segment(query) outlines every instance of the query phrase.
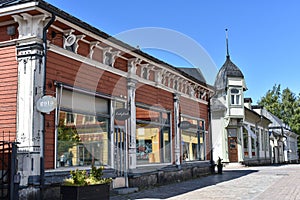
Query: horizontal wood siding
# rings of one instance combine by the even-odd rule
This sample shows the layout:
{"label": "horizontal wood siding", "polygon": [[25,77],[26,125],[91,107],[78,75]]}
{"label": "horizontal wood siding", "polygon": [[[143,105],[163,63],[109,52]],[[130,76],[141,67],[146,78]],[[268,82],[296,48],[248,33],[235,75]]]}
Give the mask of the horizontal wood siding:
{"label": "horizontal wood siding", "polygon": [[180,100],[180,113],[183,114],[188,115],[192,117],[200,118],[205,120],[206,128],[207,131],[208,129],[208,105],[198,102],[192,100],[184,97],[181,97]]}
{"label": "horizontal wood siding", "polygon": [[16,137],[16,126],[17,104],[17,97],[18,75],[18,67],[17,69],[18,64],[16,58],[16,48],[17,47],[13,46],[6,47],[0,48],[0,95],[0,140],[15,141]]}
{"label": "horizontal wood siding", "polygon": [[[13,23],[15,24],[5,25],[7,26],[1,26],[0,29],[0,42],[7,41],[14,39],[17,39],[18,37],[18,32],[17,27],[18,27],[17,23]],[[7,28],[10,26],[14,26],[15,28],[15,35],[11,35],[11,36],[7,34]]]}
{"label": "horizontal wood siding", "polygon": [[[121,96],[127,96],[127,83],[126,79],[110,72],[102,70],[97,68],[60,55],[53,52],[48,52],[47,65],[47,90],[50,94],[55,92],[54,82],[56,81],[76,87],[85,89],[89,91],[95,92],[99,92],[105,94],[119,97]],[[55,144],[55,116],[53,111],[51,114],[46,116],[46,134],[45,161],[45,167],[48,169],[54,168],[54,162],[55,154],[54,156]]]}

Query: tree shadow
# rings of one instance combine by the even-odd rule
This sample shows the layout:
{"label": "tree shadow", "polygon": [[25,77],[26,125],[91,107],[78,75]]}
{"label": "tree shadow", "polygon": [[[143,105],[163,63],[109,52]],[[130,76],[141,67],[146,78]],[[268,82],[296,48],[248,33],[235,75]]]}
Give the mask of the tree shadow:
{"label": "tree shadow", "polygon": [[139,191],[135,193],[124,195],[111,195],[111,200],[115,200],[148,199],[164,199],[172,197],[193,191],[199,189],[218,184],[224,182],[232,180],[248,175],[252,173],[258,172],[258,170],[224,170],[222,174],[215,174],[204,177],[199,178],[185,181],[156,187]]}

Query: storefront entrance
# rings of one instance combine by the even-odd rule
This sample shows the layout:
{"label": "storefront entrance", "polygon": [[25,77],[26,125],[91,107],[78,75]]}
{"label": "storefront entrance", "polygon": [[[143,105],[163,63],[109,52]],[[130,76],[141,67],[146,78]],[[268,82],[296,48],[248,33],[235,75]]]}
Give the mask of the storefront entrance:
{"label": "storefront entrance", "polygon": [[123,127],[115,127],[114,140],[114,165],[115,171],[118,176],[124,176],[124,172],[126,171],[126,155],[125,157],[126,151],[124,150],[128,147],[125,146],[126,137],[125,139],[125,128]]}
{"label": "storefront entrance", "polygon": [[229,161],[232,162],[238,162],[238,156],[237,141],[237,137],[228,137],[228,143],[229,157]]}

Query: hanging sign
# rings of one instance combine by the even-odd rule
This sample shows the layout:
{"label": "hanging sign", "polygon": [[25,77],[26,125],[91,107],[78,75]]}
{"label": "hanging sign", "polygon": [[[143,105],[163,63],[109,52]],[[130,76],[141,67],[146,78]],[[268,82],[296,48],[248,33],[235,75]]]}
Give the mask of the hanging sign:
{"label": "hanging sign", "polygon": [[180,129],[189,129],[191,127],[191,123],[188,121],[181,121],[178,126]]}
{"label": "hanging sign", "polygon": [[57,107],[57,101],[55,97],[46,95],[47,96],[44,96],[37,101],[37,110],[43,113],[47,113],[48,114],[52,111]]}
{"label": "hanging sign", "polygon": [[130,113],[128,109],[124,108],[119,108],[121,109],[116,109],[115,112],[115,119],[121,121],[127,120],[130,116]]}

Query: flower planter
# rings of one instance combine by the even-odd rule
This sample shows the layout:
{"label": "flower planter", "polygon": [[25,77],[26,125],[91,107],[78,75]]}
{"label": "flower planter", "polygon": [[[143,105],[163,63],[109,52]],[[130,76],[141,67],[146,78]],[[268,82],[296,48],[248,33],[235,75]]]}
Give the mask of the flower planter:
{"label": "flower planter", "polygon": [[105,200],[109,200],[110,194],[109,196],[110,189],[110,185],[108,184],[97,184],[97,185],[77,186],[68,186],[62,185],[60,188],[61,200],[100,200],[98,199]]}

